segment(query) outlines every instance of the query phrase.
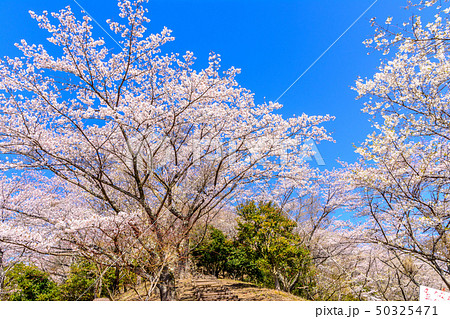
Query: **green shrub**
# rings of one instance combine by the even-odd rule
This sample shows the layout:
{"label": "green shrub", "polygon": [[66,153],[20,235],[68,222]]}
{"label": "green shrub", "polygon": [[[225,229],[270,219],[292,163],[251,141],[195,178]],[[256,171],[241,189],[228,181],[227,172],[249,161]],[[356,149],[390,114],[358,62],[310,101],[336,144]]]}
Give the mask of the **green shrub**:
{"label": "green shrub", "polygon": [[33,301],[37,300],[41,301],[48,300],[60,300],[59,290],[56,283],[51,280],[48,274],[40,270],[35,265],[27,265],[23,263],[18,263],[7,272],[5,283],[5,290],[10,291],[8,300],[13,301]]}

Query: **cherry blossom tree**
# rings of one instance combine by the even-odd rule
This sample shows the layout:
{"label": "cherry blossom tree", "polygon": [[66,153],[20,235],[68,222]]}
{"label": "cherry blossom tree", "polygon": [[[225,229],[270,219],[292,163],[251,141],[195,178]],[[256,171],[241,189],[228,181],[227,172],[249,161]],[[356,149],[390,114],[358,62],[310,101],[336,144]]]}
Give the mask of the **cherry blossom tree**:
{"label": "cherry blossom tree", "polygon": [[[16,263],[21,262],[36,261],[36,256],[35,252],[36,246],[36,242],[33,238],[43,239],[37,233],[33,234],[33,229],[25,227],[22,222],[30,216],[35,214],[31,209],[26,213],[21,215],[22,211],[17,209],[17,205],[12,204],[11,198],[14,197],[16,203],[23,201],[24,197],[17,196],[27,185],[27,181],[18,177],[8,178],[4,176],[0,176],[0,295],[0,299],[4,296],[5,292],[3,291],[4,285],[5,275]],[[33,225],[39,228],[38,224],[34,220]],[[33,193],[40,192],[36,188]],[[25,249],[25,246],[29,246],[29,249]],[[9,240],[13,237],[13,240]]]}
{"label": "cherry blossom tree", "polygon": [[384,26],[378,24],[375,37],[366,41],[367,45],[382,51],[388,59],[380,64],[379,71],[370,79],[358,79],[355,88],[361,98],[365,99],[365,112],[373,116],[374,131],[357,151],[362,157],[361,163],[353,164],[353,181],[360,194],[359,215],[369,217],[364,239],[373,243],[382,244],[397,261],[397,270],[405,272],[402,262],[407,256],[424,263],[438,275],[443,285],[450,289],[449,189],[450,185],[449,165],[450,144],[449,115],[449,67],[450,9],[438,6],[435,1],[428,1],[420,4],[428,8],[423,10],[434,10],[435,17],[427,23],[419,16],[413,15],[410,21],[398,26],[391,17]]}
{"label": "cherry blossom tree", "polygon": [[[114,35],[120,38],[121,50],[110,49],[103,39],[93,37],[91,19],[86,15],[79,21],[68,6],[57,13],[30,14],[49,35],[50,46],[28,44],[24,39],[17,46],[23,56],[14,58],[7,57],[0,61],[0,152],[9,158],[2,161],[2,170],[41,171],[38,182],[30,183],[25,194],[35,192],[32,188],[53,190],[30,198],[7,209],[14,217],[3,221],[1,240],[40,252],[57,253],[67,249],[95,260],[105,266],[121,265],[159,285],[162,299],[174,299],[173,284],[160,279],[173,277],[171,272],[183,273],[189,252],[189,232],[200,220],[208,221],[242,195],[266,183],[274,183],[295,173],[306,177],[309,169],[303,160],[309,149],[304,140],[331,140],[321,123],[332,120],[332,116],[309,116],[305,114],[287,119],[275,112],[282,106],[272,102],[256,105],[252,92],[239,86],[235,79],[240,70],[235,68],[220,71],[220,56],[211,52],[208,67],[203,70],[195,70],[193,53],[187,52],[182,57],[172,53],[162,54],[161,47],[174,38],[166,27],[158,34],[146,34],[148,21],[144,0],[118,2],[121,21],[106,21]],[[26,239],[16,236],[19,220],[23,228],[40,228]],[[41,196],[54,199],[41,202]],[[37,215],[30,209],[39,206]],[[41,182],[45,175],[49,176],[47,182]],[[56,187],[39,187],[48,183]]]}

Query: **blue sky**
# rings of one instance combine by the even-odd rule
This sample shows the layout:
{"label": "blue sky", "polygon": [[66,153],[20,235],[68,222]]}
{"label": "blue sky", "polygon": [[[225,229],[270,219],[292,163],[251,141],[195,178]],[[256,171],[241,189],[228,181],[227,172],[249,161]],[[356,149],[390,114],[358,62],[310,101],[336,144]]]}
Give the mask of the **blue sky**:
{"label": "blue sky", "polygon": [[[256,0],[149,0],[150,32],[159,32],[164,25],[173,30],[176,41],[167,45],[166,50],[182,53],[189,49],[197,56],[197,67],[204,67],[207,63],[207,55],[211,51],[221,54],[224,67],[234,66],[242,69],[242,74],[237,78],[240,84],[254,92],[258,103],[267,100],[276,100],[309,65],[316,60],[375,0],[323,0],[319,1],[287,0],[270,1]],[[368,21],[374,16],[381,21],[392,15],[395,21],[402,21],[409,15],[403,8],[407,0],[380,0],[278,101],[284,105],[282,112],[286,117],[296,114],[330,114],[336,116],[336,120],[326,125],[337,143],[323,143],[317,146],[329,169],[338,165],[336,159],[352,162],[357,159],[353,145],[359,145],[372,130],[367,116],[361,112],[362,102],[355,100],[356,92],[350,89],[358,76],[369,77],[374,74],[382,56],[376,53],[369,55],[362,41],[374,33]],[[24,37],[28,42],[43,43],[47,34],[39,28],[29,16],[28,11],[56,11],[70,4],[75,12],[80,12],[78,5],[72,0],[2,0],[0,12],[0,56],[16,56],[18,52],[13,45]],[[117,19],[118,8],[115,0],[76,0],[107,30],[105,20],[109,18]],[[105,38],[109,46],[114,47],[114,42],[96,25],[96,35]]]}

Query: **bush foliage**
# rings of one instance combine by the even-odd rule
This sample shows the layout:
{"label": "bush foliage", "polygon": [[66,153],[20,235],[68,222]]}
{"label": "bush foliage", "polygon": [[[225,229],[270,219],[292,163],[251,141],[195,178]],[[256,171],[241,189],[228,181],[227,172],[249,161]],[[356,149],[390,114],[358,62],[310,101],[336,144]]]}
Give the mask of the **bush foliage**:
{"label": "bush foliage", "polygon": [[27,265],[23,263],[18,263],[7,272],[5,280],[5,286],[9,292],[9,297],[7,298],[11,301],[35,301],[58,300],[60,299],[58,285],[51,280],[48,274],[40,270],[35,265]]}

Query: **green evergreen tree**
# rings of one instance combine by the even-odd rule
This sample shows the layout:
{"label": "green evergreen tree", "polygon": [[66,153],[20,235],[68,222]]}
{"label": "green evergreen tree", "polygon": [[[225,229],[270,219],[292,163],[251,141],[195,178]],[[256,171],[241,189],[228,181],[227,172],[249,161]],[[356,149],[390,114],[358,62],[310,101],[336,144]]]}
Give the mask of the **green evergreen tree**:
{"label": "green evergreen tree", "polygon": [[253,281],[257,281],[261,280],[261,274],[247,247],[240,245],[238,242],[228,239],[222,231],[212,226],[209,226],[205,237],[201,243],[193,250],[192,255],[196,266],[217,277],[224,275],[237,279]]}
{"label": "green evergreen tree", "polygon": [[289,218],[278,208],[272,202],[255,204],[254,202],[248,202],[238,207],[238,230],[237,241],[242,245],[248,248],[259,268],[264,274],[265,280],[276,289],[288,292],[296,292],[300,294],[313,284],[312,275],[313,277],[311,258],[309,251],[301,244],[301,238],[294,231],[296,223]]}

